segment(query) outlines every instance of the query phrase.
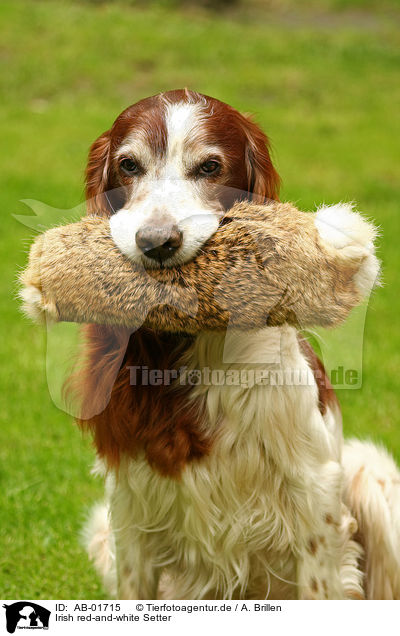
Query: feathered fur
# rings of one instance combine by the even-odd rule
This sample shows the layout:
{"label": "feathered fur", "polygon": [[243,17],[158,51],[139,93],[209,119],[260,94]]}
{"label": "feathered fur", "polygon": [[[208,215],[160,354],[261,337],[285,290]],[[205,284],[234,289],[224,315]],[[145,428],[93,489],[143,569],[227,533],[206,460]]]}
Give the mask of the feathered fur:
{"label": "feathered fur", "polygon": [[[130,261],[152,267],[152,278],[167,284],[177,273],[192,273],[199,296],[199,312],[196,318],[186,316],[181,305],[169,311],[153,307],[159,296],[152,295],[147,327],[132,333],[114,325],[138,326],[126,318],[124,294],[118,295],[132,271],[116,285],[104,284],[88,310],[88,286],[82,285],[82,256],[72,258],[72,271],[76,276],[69,301],[64,293],[68,278],[52,277],[59,250],[50,255],[52,234],[36,245],[22,295],[29,314],[72,319],[105,317],[116,293],[121,304],[109,309],[109,325],[86,328],[86,363],[75,379],[75,387],[82,391],[82,426],[92,432],[99,457],[96,470],[106,477],[106,503],[96,507],[85,533],[88,549],[109,593],[125,598],[376,598],[399,598],[400,472],[389,457],[371,445],[351,441],[343,447],[340,408],[320,362],[295,328],[312,318],[318,324],[334,324],[371,290],[380,269],[373,250],[374,229],[346,205],[321,208],[313,219],[277,202],[265,207],[265,198],[278,199],[279,178],[271,162],[268,139],[251,120],[217,100],[185,90],[155,96],[126,109],[91,148],[87,172],[88,210],[97,217],[85,221],[84,242],[90,256],[90,235],[98,235],[97,245],[111,239],[94,228],[98,215],[109,219],[110,234],[117,247]],[[182,234],[182,246],[166,264],[173,269],[157,269],[134,242],[142,224],[164,219],[167,211]],[[153,386],[132,385],[128,368],[133,365],[158,369],[217,370],[225,381]],[[229,210],[237,199],[236,213],[252,214],[239,228],[239,242],[229,242]],[[214,258],[227,271],[225,293],[215,302]],[[259,293],[275,274],[272,287],[285,292],[279,303],[268,304]],[[227,382],[238,371],[244,376],[261,369],[265,382]],[[260,238],[260,223],[267,214],[275,235],[263,236],[261,254],[255,251]],[[210,159],[219,168],[204,180],[202,165]],[[68,228],[54,239],[75,249]],[[224,300],[233,311],[226,336],[221,329],[227,325]],[[135,167],[135,175],[121,168],[127,155]],[[230,259],[237,248],[242,266],[234,268]],[[107,263],[93,258],[107,281]],[[261,276],[262,286],[245,286]],[[250,198],[264,207],[246,207]],[[139,288],[146,298],[150,279],[145,286]],[[206,251],[216,240],[218,251]],[[131,297],[138,298],[137,279]],[[313,305],[314,313],[298,312]],[[118,250],[111,248],[110,264]],[[293,256],[301,245],[301,259]],[[197,226],[192,216],[202,217]]]}

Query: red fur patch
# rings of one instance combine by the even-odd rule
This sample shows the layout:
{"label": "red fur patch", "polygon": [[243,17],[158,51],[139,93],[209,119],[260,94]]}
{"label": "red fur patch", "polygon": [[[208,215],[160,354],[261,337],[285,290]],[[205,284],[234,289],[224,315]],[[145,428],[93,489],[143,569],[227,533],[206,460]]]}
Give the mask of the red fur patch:
{"label": "red fur patch", "polygon": [[[183,336],[161,335],[146,329],[140,329],[130,336],[127,331],[103,326],[91,325],[85,328],[86,336],[87,357],[83,370],[72,379],[72,388],[82,396],[80,426],[92,433],[98,454],[104,459],[109,467],[117,467],[122,455],[136,456],[139,451],[144,451],[149,464],[165,476],[178,477],[186,464],[209,453],[212,441],[204,426],[204,404],[199,400],[190,399],[190,386],[159,385],[155,386],[131,385],[129,366],[146,366],[150,369],[176,369],[181,354],[191,343],[190,339]],[[138,383],[142,376],[138,373]]]}
{"label": "red fur patch", "polygon": [[307,340],[299,336],[299,342],[300,348],[314,374],[314,377],[318,387],[319,403],[319,409],[322,415],[325,414],[328,406],[337,407],[340,411],[340,405],[332,385],[327,375],[324,367],[322,363]]}

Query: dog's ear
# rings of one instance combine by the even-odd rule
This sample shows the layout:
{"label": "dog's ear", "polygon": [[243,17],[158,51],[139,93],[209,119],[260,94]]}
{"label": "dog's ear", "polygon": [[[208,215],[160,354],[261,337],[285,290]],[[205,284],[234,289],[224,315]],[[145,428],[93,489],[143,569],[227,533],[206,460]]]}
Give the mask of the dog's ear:
{"label": "dog's ear", "polygon": [[247,139],[246,156],[246,165],[248,180],[248,191],[255,195],[255,202],[260,202],[264,199],[270,199],[279,200],[279,192],[281,180],[273,165],[270,154],[270,143],[268,138],[256,123],[253,122],[251,116],[247,114],[243,114],[243,127]]}
{"label": "dog's ear", "polygon": [[114,211],[108,194],[112,187],[110,176],[110,159],[111,137],[111,131],[109,130],[102,134],[92,145],[89,152],[87,168],[86,169],[86,188],[87,210],[89,214],[104,214],[109,215]]}

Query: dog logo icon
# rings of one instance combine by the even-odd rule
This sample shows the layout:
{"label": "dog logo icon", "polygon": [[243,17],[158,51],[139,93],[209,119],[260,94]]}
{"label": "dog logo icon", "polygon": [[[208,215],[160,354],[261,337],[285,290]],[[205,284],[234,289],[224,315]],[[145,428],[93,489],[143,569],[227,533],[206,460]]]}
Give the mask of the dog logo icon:
{"label": "dog logo icon", "polygon": [[20,629],[48,629],[50,616],[51,612],[47,609],[37,604],[30,601],[20,601],[9,605],[5,604],[3,606],[6,611],[6,626],[8,633],[13,634],[17,628]]}

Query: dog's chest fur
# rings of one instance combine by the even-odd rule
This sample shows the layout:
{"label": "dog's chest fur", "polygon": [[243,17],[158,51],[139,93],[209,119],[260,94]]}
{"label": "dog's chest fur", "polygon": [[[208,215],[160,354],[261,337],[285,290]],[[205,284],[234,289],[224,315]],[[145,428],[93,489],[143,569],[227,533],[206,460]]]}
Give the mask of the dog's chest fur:
{"label": "dog's chest fur", "polygon": [[[173,597],[191,594],[195,597],[224,597],[247,596],[277,598],[296,596],[296,586],[284,581],[296,581],[296,559],[301,525],[309,522],[311,534],[322,512],[312,494],[326,488],[327,509],[332,512],[340,480],[339,467],[340,447],[337,421],[329,409],[323,418],[318,407],[318,390],[311,371],[299,347],[296,331],[291,326],[246,332],[231,332],[226,338],[217,334],[200,334],[184,358],[183,364],[194,370],[210,369],[209,381],[193,386],[192,397],[206,401],[204,426],[213,437],[213,444],[209,455],[187,464],[179,480],[162,476],[150,467],[144,456],[122,462],[117,483],[111,478],[109,483],[113,524],[122,553],[128,554],[133,542],[149,555],[153,568],[168,567],[172,577]],[[264,370],[263,379],[252,385],[252,372]],[[238,373],[242,373],[239,382],[234,383]]]}

